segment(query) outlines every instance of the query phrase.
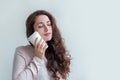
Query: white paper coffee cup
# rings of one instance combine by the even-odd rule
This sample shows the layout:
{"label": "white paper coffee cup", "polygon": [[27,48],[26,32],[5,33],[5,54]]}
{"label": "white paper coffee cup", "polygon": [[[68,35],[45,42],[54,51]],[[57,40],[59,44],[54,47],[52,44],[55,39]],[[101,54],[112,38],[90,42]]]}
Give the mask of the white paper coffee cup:
{"label": "white paper coffee cup", "polygon": [[[28,37],[28,42],[29,40],[31,44],[32,42],[33,46],[35,42],[36,37],[37,39],[38,37],[37,42],[40,41],[41,37],[37,31],[35,31],[32,35]],[[41,39],[44,40],[42,42],[45,40]]]}

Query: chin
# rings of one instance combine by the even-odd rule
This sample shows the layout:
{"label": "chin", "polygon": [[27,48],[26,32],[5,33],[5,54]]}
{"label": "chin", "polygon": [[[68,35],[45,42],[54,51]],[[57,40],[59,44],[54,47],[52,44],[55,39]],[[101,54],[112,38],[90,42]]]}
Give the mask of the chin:
{"label": "chin", "polygon": [[45,39],[46,42],[51,40],[52,38],[47,39],[49,38]]}

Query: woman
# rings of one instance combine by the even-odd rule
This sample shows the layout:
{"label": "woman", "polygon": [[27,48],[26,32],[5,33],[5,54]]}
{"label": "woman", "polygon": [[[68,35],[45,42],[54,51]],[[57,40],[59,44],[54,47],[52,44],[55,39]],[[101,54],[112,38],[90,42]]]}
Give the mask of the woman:
{"label": "woman", "polygon": [[[37,31],[40,35],[42,38],[38,41],[40,42],[39,44],[36,37],[36,39],[34,44],[33,46],[30,42],[31,45],[17,47],[15,53],[14,59],[13,72],[13,80],[66,80],[68,75],[70,71],[70,56],[67,52],[65,48],[64,43],[62,39],[61,35],[58,28],[57,27],[54,17],[48,12],[43,10],[39,10],[34,12],[27,18],[26,23],[26,31],[27,39],[33,32]],[[44,42],[42,42],[42,39],[44,40]],[[47,43],[45,46],[44,43]]]}

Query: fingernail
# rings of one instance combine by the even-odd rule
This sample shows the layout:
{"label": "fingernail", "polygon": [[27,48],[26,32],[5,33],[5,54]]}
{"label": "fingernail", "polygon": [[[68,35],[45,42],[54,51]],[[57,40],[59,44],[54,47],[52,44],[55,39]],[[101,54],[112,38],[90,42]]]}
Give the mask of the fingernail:
{"label": "fingernail", "polygon": [[48,44],[46,47],[48,48]]}

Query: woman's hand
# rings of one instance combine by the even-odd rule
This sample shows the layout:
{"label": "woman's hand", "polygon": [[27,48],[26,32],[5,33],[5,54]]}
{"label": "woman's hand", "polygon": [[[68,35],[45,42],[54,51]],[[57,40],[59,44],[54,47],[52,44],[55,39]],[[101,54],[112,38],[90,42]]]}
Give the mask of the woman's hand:
{"label": "woman's hand", "polygon": [[48,47],[48,46],[45,41],[41,38],[39,42],[37,37],[35,40],[34,46],[35,52],[35,56],[39,57],[41,59],[45,57],[45,52]]}

